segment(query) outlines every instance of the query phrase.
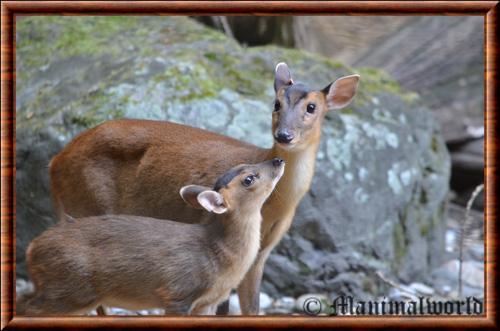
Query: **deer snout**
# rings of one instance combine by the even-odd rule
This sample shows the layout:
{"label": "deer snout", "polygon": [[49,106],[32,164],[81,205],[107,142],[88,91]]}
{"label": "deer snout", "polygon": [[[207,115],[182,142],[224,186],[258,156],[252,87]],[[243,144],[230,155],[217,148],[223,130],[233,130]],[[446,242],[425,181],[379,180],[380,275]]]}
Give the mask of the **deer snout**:
{"label": "deer snout", "polygon": [[286,130],[279,130],[275,136],[275,139],[280,143],[287,144],[291,142],[294,138],[294,135],[290,132]]}
{"label": "deer snout", "polygon": [[272,158],[272,163],[274,167],[279,167],[285,162],[282,159],[278,158],[274,158],[273,160]]}
{"label": "deer snout", "polygon": [[272,166],[271,172],[271,176],[273,179],[272,184],[273,189],[277,183],[280,179],[284,173],[285,166],[285,162],[283,159],[277,158],[273,158],[272,160],[268,161]]}

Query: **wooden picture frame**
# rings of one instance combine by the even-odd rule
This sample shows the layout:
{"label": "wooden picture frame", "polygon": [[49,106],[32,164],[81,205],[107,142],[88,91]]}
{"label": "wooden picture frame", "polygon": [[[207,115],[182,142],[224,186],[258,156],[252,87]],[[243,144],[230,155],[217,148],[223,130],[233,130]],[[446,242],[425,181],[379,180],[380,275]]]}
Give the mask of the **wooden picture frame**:
{"label": "wooden picture frame", "polygon": [[[155,329],[195,327],[212,328],[243,327],[264,328],[305,327],[334,328],[382,326],[403,327],[498,327],[497,318],[496,248],[497,218],[497,152],[498,130],[496,126],[498,118],[497,98],[495,93],[498,89],[498,1],[273,1],[266,2],[252,1],[112,1],[6,1],[1,3],[1,32],[2,36],[1,57],[1,329],[62,328],[72,329],[103,328],[148,328]],[[351,317],[317,317],[297,316],[275,317],[270,316],[184,317],[143,316],[69,317],[19,317],[14,315],[15,281],[15,175],[15,45],[15,18],[19,15],[258,15],[479,15],[484,17],[485,49],[485,194],[486,201],[485,214],[485,316],[403,317],[399,316]]]}

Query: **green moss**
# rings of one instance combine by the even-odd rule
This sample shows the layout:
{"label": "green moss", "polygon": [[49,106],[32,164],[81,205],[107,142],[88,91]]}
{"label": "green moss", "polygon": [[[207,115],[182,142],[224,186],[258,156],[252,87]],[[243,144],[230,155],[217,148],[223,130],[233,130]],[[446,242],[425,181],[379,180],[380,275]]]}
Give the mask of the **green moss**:
{"label": "green moss", "polygon": [[206,58],[211,61],[216,61],[217,59],[217,54],[213,52],[207,52],[205,53],[204,54],[205,58]]}
{"label": "green moss", "polygon": [[89,117],[85,116],[73,115],[70,120],[72,124],[75,124],[79,126],[85,127],[89,127],[93,126],[97,124],[95,120]]}
{"label": "green moss", "polygon": [[397,268],[403,261],[406,255],[407,246],[406,244],[405,233],[403,225],[401,223],[397,223],[394,227],[393,232],[393,238],[395,257],[393,265],[393,267]]}
{"label": "green moss", "polygon": [[421,236],[426,237],[429,233],[431,227],[430,222],[425,222],[425,221],[421,224],[420,228],[420,232]]}
{"label": "green moss", "polygon": [[[115,47],[111,47],[115,44],[110,42],[110,37],[114,36],[123,29],[124,26],[132,26],[137,23],[138,18],[129,16],[91,17],[78,16],[74,17],[52,16],[33,16],[24,18],[18,20],[16,26],[17,37],[16,51],[19,52],[19,58],[23,59],[30,66],[37,66],[48,62],[51,57],[56,56],[92,55],[97,53],[106,52],[115,52],[119,50]],[[37,54],[37,56],[24,56],[28,54]]]}
{"label": "green moss", "polygon": [[420,204],[423,205],[427,204],[428,203],[428,199],[426,190],[422,188],[420,194]]}
{"label": "green moss", "polygon": [[359,93],[357,98],[361,101],[366,101],[374,94],[381,92],[388,92],[400,96],[405,102],[412,103],[418,99],[418,95],[411,92],[403,91],[400,85],[386,72],[382,70],[373,68],[364,67],[356,70],[361,76]]}
{"label": "green moss", "polygon": [[[226,86],[244,95],[249,95],[260,96],[267,88],[268,84],[272,82],[272,72],[264,71],[262,65],[255,65],[260,61],[255,58],[251,59],[251,63],[242,69],[240,60],[236,55],[229,53],[221,53],[217,58],[220,72],[218,76]],[[224,73],[221,76],[220,73]]]}
{"label": "green moss", "polygon": [[431,141],[431,150],[435,153],[437,153],[439,150],[439,146],[438,139],[435,134],[434,136],[433,134]]}
{"label": "green moss", "polygon": [[369,92],[379,92],[383,87],[386,91],[388,90],[394,93],[398,93],[402,92],[400,86],[389,74],[382,70],[373,68],[358,68],[358,72],[363,78],[363,84],[365,89]]}
{"label": "green moss", "polygon": [[431,224],[432,228],[435,228],[439,226],[445,219],[447,208],[447,202],[445,201],[442,203],[441,203],[439,207],[435,212],[432,218],[431,219]]}
{"label": "green moss", "polygon": [[69,105],[69,111],[67,112],[69,121],[82,129],[85,129],[93,127],[109,119],[118,118],[123,117],[123,107],[128,102],[129,96],[124,96],[118,99],[113,93],[106,93],[102,90],[99,90],[88,94]]}
{"label": "green moss", "polygon": [[324,65],[331,68],[336,70],[341,69],[348,71],[354,71],[345,65],[340,62],[332,60],[331,58],[325,57],[321,55],[303,50],[301,50],[290,48],[272,47],[274,48],[270,48],[275,52],[281,52],[283,57],[288,60],[292,62],[297,62],[301,63],[310,61],[311,62],[319,63],[320,65]]}
{"label": "green moss", "polygon": [[360,116],[359,115],[359,114],[354,111],[353,108],[349,107],[341,109],[340,108],[339,112],[344,115]]}
{"label": "green moss", "polygon": [[426,236],[434,229],[440,225],[443,221],[445,216],[446,210],[446,202],[443,202],[434,212],[433,214],[424,218],[420,219],[419,218],[420,230],[421,235],[425,237]]}
{"label": "green moss", "polygon": [[189,66],[182,68],[178,66],[171,66],[166,69],[164,73],[156,75],[152,78],[155,82],[159,83],[163,81],[168,82],[169,87],[179,92],[177,95],[173,95],[172,97],[184,102],[195,99],[205,98],[214,96],[225,86],[215,79],[209,67],[199,63],[194,64],[190,62]]}
{"label": "green moss", "polygon": [[311,274],[312,272],[310,268],[305,264],[301,261],[299,260],[295,260],[295,261],[298,265],[299,269],[299,273],[300,275],[304,275],[306,276]]}
{"label": "green moss", "polygon": [[[167,44],[219,41],[228,40],[224,35],[213,30],[204,28],[200,25],[179,17],[160,18],[156,17],[122,16],[30,16],[17,19],[16,24],[16,48],[17,56],[21,61],[21,66],[34,67],[39,67],[47,63],[52,63],[54,58],[62,58],[74,56],[98,56],[103,54],[120,55],[129,52],[133,48],[136,55],[156,55],[156,45]],[[164,26],[160,33],[151,32],[157,30],[158,25]]]}

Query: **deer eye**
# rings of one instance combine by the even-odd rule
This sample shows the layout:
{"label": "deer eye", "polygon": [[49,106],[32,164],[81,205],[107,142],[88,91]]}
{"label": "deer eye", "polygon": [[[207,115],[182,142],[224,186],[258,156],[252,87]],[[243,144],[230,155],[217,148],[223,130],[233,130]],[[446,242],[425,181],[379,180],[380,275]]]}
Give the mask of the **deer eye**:
{"label": "deer eye", "polygon": [[244,179],[242,183],[245,187],[249,187],[254,181],[255,180],[255,176],[254,175],[250,175],[248,176]]}
{"label": "deer eye", "polygon": [[308,104],[306,109],[308,113],[313,114],[315,111],[316,105],[312,103],[310,103]]}
{"label": "deer eye", "polygon": [[276,100],[274,104],[274,111],[276,112],[280,110],[281,106],[280,101],[278,100]]}

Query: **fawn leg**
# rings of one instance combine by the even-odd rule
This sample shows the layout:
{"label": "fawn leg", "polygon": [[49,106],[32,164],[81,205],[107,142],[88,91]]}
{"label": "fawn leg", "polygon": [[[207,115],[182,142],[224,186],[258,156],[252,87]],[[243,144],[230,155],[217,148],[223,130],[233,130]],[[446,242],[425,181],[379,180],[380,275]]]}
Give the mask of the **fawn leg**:
{"label": "fawn leg", "polygon": [[212,311],[212,306],[208,305],[206,305],[202,306],[194,307],[191,311],[190,315],[210,315]]}
{"label": "fawn leg", "polygon": [[97,315],[100,316],[105,316],[107,315],[105,310],[103,306],[101,305],[99,305],[96,309]]}
{"label": "fawn leg", "polygon": [[92,302],[85,304],[78,303],[70,300],[66,301],[59,298],[48,297],[42,294],[37,294],[27,301],[25,307],[25,315],[31,316],[50,315],[67,315],[80,314],[90,310],[95,307],[96,303]]}
{"label": "fawn leg", "polygon": [[244,278],[238,287],[237,291],[239,298],[241,311],[243,315],[259,315],[260,299],[260,286],[263,273],[263,268],[267,258],[267,254],[264,258],[259,253],[259,255],[252,266],[248,271]]}

